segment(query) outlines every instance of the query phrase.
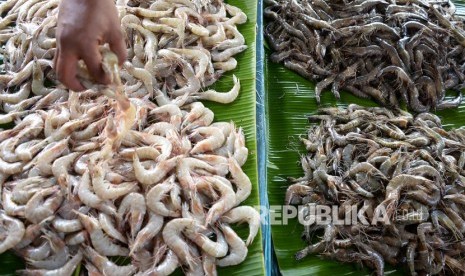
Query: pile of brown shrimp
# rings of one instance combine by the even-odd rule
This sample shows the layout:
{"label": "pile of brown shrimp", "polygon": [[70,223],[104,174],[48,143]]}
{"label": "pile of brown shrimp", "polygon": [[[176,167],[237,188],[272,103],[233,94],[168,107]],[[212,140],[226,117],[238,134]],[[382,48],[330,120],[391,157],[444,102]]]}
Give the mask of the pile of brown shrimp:
{"label": "pile of brown shrimp", "polygon": [[[235,69],[237,61],[231,56],[245,50],[244,39],[235,26],[247,20],[243,12],[220,1],[202,1],[172,0],[130,2],[118,1],[117,5],[128,44],[130,61],[120,69],[115,55],[102,46],[104,70],[111,76],[112,84],[108,86],[93,85],[84,65],[80,64],[79,76],[88,90],[78,93],[67,90],[56,81],[51,66],[55,48],[57,1],[17,0],[1,3],[0,40],[4,44],[2,49],[5,74],[0,75],[0,103],[5,114],[0,115],[0,124],[11,123],[13,128],[0,131],[0,253],[11,250],[26,261],[26,269],[19,272],[24,275],[71,275],[81,261],[89,274],[122,275],[168,275],[180,268],[189,275],[216,275],[216,267],[236,265],[244,261],[250,245],[259,231],[260,216],[253,207],[239,205],[250,196],[252,184],[242,168],[248,157],[244,133],[232,123],[214,122],[214,113],[197,100],[210,100],[222,103],[232,102],[238,96],[240,85],[236,77],[231,91],[223,93],[212,90],[202,91],[203,87],[213,84],[224,72]],[[249,234],[245,242],[230,226],[242,222],[249,224]],[[116,256],[129,259],[131,264],[121,265],[114,262]]]}
{"label": "pile of brown shrimp", "polygon": [[[322,108],[317,115],[310,116],[310,121],[318,123],[310,128],[306,139],[302,139],[308,151],[301,161],[305,175],[298,179],[292,179],[293,184],[287,188],[286,204],[303,206],[300,214],[305,223],[303,237],[310,245],[296,254],[296,259],[300,260],[310,254],[317,254],[343,262],[362,263],[374,269],[377,275],[383,275],[385,262],[397,266],[403,265],[412,275],[457,275],[465,273],[465,265],[460,261],[464,259],[465,242],[464,238],[465,230],[465,129],[443,130],[439,117],[429,113],[422,113],[415,117],[406,112],[396,112],[383,108],[365,108],[352,104],[346,109]],[[315,219],[317,205],[338,207],[334,217],[325,223],[318,223]],[[315,235],[321,237],[315,244]]]}
{"label": "pile of brown shrimp", "polygon": [[[359,97],[372,99],[385,107],[398,107],[402,100],[412,111],[421,112],[457,107],[462,101],[461,89],[465,81],[464,55],[465,37],[463,18],[456,15],[454,5],[450,0],[441,1],[419,0],[412,1],[370,0],[336,1],[310,0],[266,0],[268,5],[263,14],[270,20],[264,32],[274,53],[270,57],[273,62],[282,62],[288,68],[311,80],[317,81],[315,96],[318,102],[323,89],[330,88],[335,97],[339,99],[339,90],[346,90]],[[458,96],[454,99],[446,99],[446,90],[454,90]]]}

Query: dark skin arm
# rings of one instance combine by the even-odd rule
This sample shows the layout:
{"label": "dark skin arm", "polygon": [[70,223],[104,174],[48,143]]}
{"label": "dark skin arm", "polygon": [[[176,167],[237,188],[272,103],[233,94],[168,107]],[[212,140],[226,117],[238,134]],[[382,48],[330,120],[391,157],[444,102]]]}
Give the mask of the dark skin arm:
{"label": "dark skin arm", "polygon": [[82,91],[84,88],[77,78],[77,65],[80,58],[84,61],[91,75],[97,83],[104,84],[108,84],[110,80],[103,70],[101,65],[102,57],[97,46],[108,43],[111,49],[118,57],[120,65],[126,60],[127,52],[121,29],[117,10],[113,0],[61,0],[58,17],[58,24],[56,33],[57,43],[57,52],[54,59],[54,65],[58,80],[70,89],[74,91]]}

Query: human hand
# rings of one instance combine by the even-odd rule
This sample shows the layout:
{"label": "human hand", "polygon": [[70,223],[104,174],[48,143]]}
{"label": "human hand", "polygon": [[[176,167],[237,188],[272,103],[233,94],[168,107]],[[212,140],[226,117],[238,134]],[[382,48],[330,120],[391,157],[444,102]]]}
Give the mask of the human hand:
{"label": "human hand", "polygon": [[120,26],[120,22],[115,4],[113,0],[61,0],[59,8],[57,31],[56,30],[57,46],[57,50],[54,60],[54,65],[58,80],[70,89],[74,91],[81,91],[85,89],[77,78],[78,61],[82,59],[86,65],[90,74],[97,83],[104,84],[109,84],[110,79],[103,70],[102,65],[102,57],[98,47],[103,44],[108,43],[111,49],[118,57],[121,66],[127,57],[127,51]]}

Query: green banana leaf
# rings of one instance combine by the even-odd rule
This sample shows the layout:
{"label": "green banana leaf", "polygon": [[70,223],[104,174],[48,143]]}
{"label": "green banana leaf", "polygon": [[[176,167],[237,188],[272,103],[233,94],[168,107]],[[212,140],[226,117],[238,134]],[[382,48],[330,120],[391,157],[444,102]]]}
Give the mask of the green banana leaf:
{"label": "green banana leaf", "polygon": [[[244,35],[248,49],[244,52],[236,56],[238,62],[238,66],[234,71],[227,74],[220,79],[213,87],[219,91],[226,91],[232,88],[233,84],[233,74],[237,76],[241,82],[241,89],[239,97],[234,103],[227,105],[211,103],[204,103],[215,112],[215,121],[233,121],[237,127],[242,127],[246,137],[246,144],[249,150],[249,159],[243,167],[244,172],[248,175],[253,184],[253,189],[251,195],[242,205],[259,206],[259,197],[258,174],[257,170],[256,113],[255,109],[256,95],[255,91],[256,71],[256,37],[257,5],[256,1],[227,0],[226,3],[239,7],[247,14],[248,18],[247,23],[239,26],[238,29]],[[224,268],[218,268],[219,275],[264,275],[265,273],[261,232],[260,231],[252,244],[249,246],[247,259],[241,264],[236,266]],[[0,256],[0,276],[7,275],[13,275],[16,270],[24,268],[23,261],[8,251]],[[234,228],[244,240],[248,234],[248,229],[247,225],[242,225]],[[182,274],[179,269],[176,274]]]}
{"label": "green banana leaf", "polygon": [[[264,63],[265,89],[265,103],[267,127],[267,162],[268,196],[270,206],[284,204],[285,191],[288,186],[287,177],[299,177],[304,175],[300,165],[300,155],[306,152],[299,140],[300,135],[305,135],[308,127],[307,115],[314,113],[319,107],[314,96],[314,83],[307,80],[295,73],[287,69],[281,64],[272,63],[268,57],[272,52],[266,47],[266,55]],[[284,275],[370,275],[371,271],[352,264],[345,264],[315,256],[308,257],[299,262],[295,260],[294,255],[297,251],[303,249],[306,245],[300,237],[304,227],[298,223],[296,219],[291,219],[287,225],[271,225],[271,235],[280,272]],[[346,106],[351,103],[367,106],[377,106],[374,102],[358,98],[346,92],[341,92],[341,99],[337,102],[330,91],[326,91],[321,98],[321,107],[332,106]],[[446,128],[459,127],[465,125],[465,102],[457,109],[443,111],[436,113],[441,117]],[[401,275],[406,274],[406,270],[386,267],[386,275]],[[465,14],[465,0],[454,1],[457,7],[457,14]]]}

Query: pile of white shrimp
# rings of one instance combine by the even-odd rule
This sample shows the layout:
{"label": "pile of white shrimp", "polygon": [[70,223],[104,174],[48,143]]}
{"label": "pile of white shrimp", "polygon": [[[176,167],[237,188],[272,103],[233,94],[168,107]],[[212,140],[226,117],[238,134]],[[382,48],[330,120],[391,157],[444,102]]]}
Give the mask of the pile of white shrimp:
{"label": "pile of white shrimp", "polygon": [[[242,11],[221,1],[162,0],[117,3],[128,44],[130,61],[119,70],[115,55],[102,46],[104,68],[114,82],[108,86],[92,85],[83,65],[80,69],[80,78],[88,90],[78,93],[67,90],[57,82],[51,68],[55,47],[56,16],[58,1],[14,0],[0,4],[0,14],[7,14],[0,21],[0,40],[4,57],[2,68],[7,73],[0,75],[0,103],[4,114],[0,116],[0,124],[13,123],[13,128],[0,131],[0,254],[10,249],[26,261],[26,269],[19,272],[24,275],[71,275],[81,261],[90,275],[169,275],[179,268],[188,275],[216,275],[216,267],[236,265],[244,261],[260,226],[260,215],[253,207],[239,205],[249,197],[252,187],[251,181],[241,168],[247,160],[248,154],[243,131],[231,122],[214,122],[214,113],[197,100],[209,100],[230,104],[238,95],[241,85],[235,76],[232,90],[224,93],[202,89],[212,84],[225,72],[234,69],[237,63],[232,56],[246,49],[244,39],[235,26],[248,20]],[[230,227],[243,221],[250,225],[246,242]],[[131,264],[122,265],[113,262],[115,256],[127,257]]]}

